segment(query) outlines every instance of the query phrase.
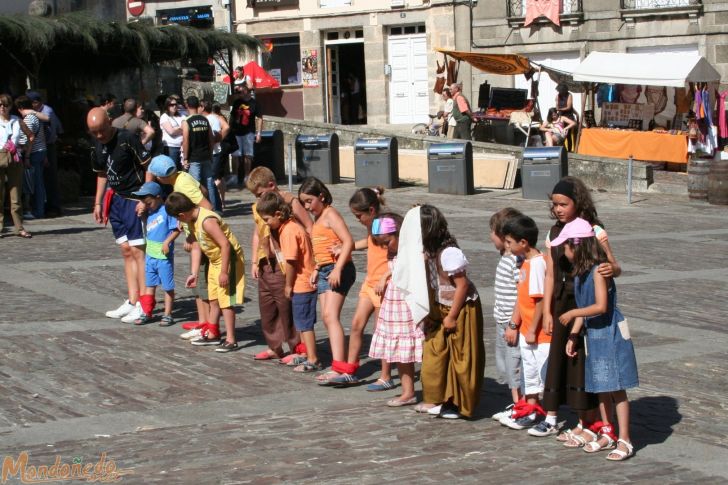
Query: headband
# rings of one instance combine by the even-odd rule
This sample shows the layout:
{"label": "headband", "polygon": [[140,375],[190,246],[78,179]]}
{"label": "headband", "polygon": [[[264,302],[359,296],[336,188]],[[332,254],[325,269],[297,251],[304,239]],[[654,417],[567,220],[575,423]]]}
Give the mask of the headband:
{"label": "headband", "polygon": [[555,185],[552,191],[552,196],[557,194],[566,196],[575,201],[574,189],[574,185],[572,182],[562,179]]}
{"label": "headband", "polygon": [[397,228],[396,223],[393,218],[387,217],[375,219],[372,223],[371,234],[375,236],[393,234],[397,233]]}

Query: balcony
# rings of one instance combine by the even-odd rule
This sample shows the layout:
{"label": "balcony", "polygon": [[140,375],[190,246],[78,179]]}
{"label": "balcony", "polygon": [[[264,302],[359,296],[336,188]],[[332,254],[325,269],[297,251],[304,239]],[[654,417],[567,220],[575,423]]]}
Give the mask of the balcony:
{"label": "balcony", "polygon": [[[565,23],[575,25],[583,21],[582,0],[563,0],[561,3],[560,18],[562,25]],[[508,15],[507,19],[510,26],[521,27],[524,23],[528,0],[506,0]],[[547,24],[551,22],[542,16],[534,21],[532,25]]]}
{"label": "balcony", "polygon": [[698,17],[702,12],[702,0],[620,0],[620,13],[623,19],[628,22],[628,26],[633,26],[636,20],[642,18],[677,17],[688,17],[692,23],[696,23]]}

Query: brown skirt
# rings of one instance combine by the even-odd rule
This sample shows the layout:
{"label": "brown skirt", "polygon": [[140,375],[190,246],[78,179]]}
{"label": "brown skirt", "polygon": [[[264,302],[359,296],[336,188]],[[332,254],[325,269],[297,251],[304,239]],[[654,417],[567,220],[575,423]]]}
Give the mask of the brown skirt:
{"label": "brown skirt", "polygon": [[441,324],[442,320],[449,313],[450,307],[437,304],[429,316],[439,324],[427,332],[423,348],[423,360],[421,370],[421,378],[423,389],[423,401],[427,403],[443,403],[451,400],[458,408],[461,415],[471,417],[478,404],[483,381],[485,364],[485,350],[483,340],[483,318],[480,300],[467,302],[458,315],[456,331],[446,333]]}

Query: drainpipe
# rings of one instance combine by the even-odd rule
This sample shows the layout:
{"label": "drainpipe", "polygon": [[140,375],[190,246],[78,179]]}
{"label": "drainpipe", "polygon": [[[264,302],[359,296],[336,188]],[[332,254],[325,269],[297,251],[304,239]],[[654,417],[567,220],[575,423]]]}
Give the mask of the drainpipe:
{"label": "drainpipe", "polygon": [[[233,63],[233,54],[232,49],[228,48],[228,76],[230,80],[228,89],[229,95],[233,94],[234,85],[233,74],[234,70]],[[234,8],[235,0],[228,0],[228,26],[230,33],[235,34],[234,14],[235,16]]]}

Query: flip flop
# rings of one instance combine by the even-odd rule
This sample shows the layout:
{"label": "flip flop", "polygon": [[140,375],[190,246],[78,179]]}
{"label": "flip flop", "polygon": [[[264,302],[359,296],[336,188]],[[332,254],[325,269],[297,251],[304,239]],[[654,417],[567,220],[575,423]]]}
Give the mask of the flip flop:
{"label": "flip flop", "polygon": [[424,403],[419,403],[414,407],[414,411],[418,413],[420,413],[427,414],[431,408],[435,407],[435,405],[434,404]]}
{"label": "flip flop", "polygon": [[331,385],[331,379],[335,378],[341,375],[341,374],[333,370],[329,370],[316,376],[316,381],[318,385],[325,386]]}
{"label": "flip flop", "polygon": [[373,383],[367,386],[366,390],[370,392],[377,392],[390,390],[395,388],[396,386],[392,379],[384,380],[380,378]]}
{"label": "flip flop", "polygon": [[399,407],[418,404],[417,403],[417,397],[413,397],[409,399],[404,401],[399,400],[399,398],[395,398],[388,401],[386,402],[387,406],[392,407]]}
{"label": "flip flop", "polygon": [[263,360],[268,360],[277,359],[278,357],[277,355],[269,350],[266,350],[259,353],[254,356],[254,360],[262,361]]}

